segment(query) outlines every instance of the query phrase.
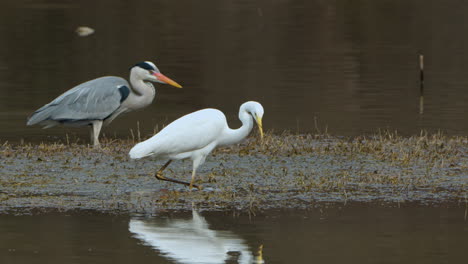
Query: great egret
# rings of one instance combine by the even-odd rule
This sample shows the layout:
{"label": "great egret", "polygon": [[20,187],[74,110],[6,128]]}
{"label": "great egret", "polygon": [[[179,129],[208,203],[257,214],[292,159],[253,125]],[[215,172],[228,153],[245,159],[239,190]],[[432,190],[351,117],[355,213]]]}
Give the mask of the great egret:
{"label": "great egret", "polygon": [[114,118],[123,113],[143,108],[151,104],[156,94],[154,86],[149,82],[155,82],[169,84],[180,89],[182,87],[172,80],[160,73],[159,69],[151,62],[146,61],[137,64],[132,67],[130,71],[130,84],[123,78],[112,76],[101,77],[81,84],[69,90],[34,112],[27,121],[27,125],[33,125],[38,124],[48,128],[60,124],[72,126],[79,126],[92,125],[91,134],[91,140],[94,146],[99,146],[99,142],[98,137],[104,121],[105,126],[110,123]]}
{"label": "great egret", "polygon": [[[243,125],[237,129],[233,129],[229,128],[224,114],[220,110],[210,108],[197,111],[186,115],[174,121],[154,136],[144,141],[137,144],[130,150],[129,154],[132,159],[137,159],[149,156],[169,159],[155,175],[156,179],[178,183],[194,187],[201,189],[201,186],[193,185],[195,174],[198,167],[204,163],[206,157],[215,147],[237,143],[243,139],[249,134],[253,127],[253,119],[257,123],[261,136],[263,139],[262,119],[264,110],[261,104],[252,100],[241,105],[239,112],[239,118]],[[162,175],[163,170],[174,160],[186,159],[190,158],[193,162],[192,178],[190,183],[168,178]]]}

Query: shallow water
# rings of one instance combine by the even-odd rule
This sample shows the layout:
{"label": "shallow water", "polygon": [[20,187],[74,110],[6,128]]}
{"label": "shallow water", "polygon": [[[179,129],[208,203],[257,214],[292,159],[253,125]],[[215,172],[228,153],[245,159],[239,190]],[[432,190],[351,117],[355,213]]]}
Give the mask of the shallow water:
{"label": "shallow water", "polygon": [[[83,129],[51,129],[47,131],[24,126],[27,116],[66,90],[82,82],[104,75],[128,76],[128,67],[141,60],[154,60],[165,74],[183,85],[184,89],[174,89],[167,86],[158,86],[157,100],[147,109],[118,118],[104,133],[109,136],[130,137],[130,129],[136,130],[138,121],[142,135],[152,134],[153,130],[186,113],[206,107],[216,107],[227,113],[232,126],[238,126],[237,113],[239,105],[246,100],[259,100],[265,107],[264,127],[268,129],[307,132],[326,131],[338,135],[356,135],[381,129],[399,130],[403,134],[417,134],[420,129],[441,130],[451,134],[468,134],[468,125],[466,121],[468,73],[467,34],[463,34],[467,20],[468,2],[452,0],[442,1],[411,0],[349,1],[288,0],[280,1],[241,1],[211,0],[196,4],[188,0],[147,2],[142,0],[129,1],[43,1],[36,3],[26,0],[6,0],[0,10],[0,34],[5,37],[0,43],[0,140],[18,141],[22,138],[29,141],[65,140],[65,134],[78,134],[85,143],[89,134]],[[418,52],[425,54],[425,114],[419,116],[419,77]],[[82,38],[73,31],[82,24],[96,29],[95,34]]]}
{"label": "shallow water", "polygon": [[258,248],[263,244],[263,259],[265,263],[462,263],[465,258],[466,245],[468,241],[465,208],[429,208],[425,207],[385,208],[350,206],[342,208],[322,208],[309,211],[271,211],[249,216],[245,214],[237,215],[231,212],[211,212],[196,214],[192,217],[191,213],[159,213],[152,216],[135,215],[131,217],[123,216],[96,215],[91,213],[51,214],[32,216],[0,215],[0,257],[1,263],[115,263],[144,262],[153,263],[258,263]]}

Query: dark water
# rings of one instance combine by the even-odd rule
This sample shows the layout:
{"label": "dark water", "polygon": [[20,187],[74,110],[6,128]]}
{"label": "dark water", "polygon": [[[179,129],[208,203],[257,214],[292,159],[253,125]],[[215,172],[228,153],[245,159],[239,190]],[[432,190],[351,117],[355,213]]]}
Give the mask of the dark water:
{"label": "dark water", "polygon": [[[468,62],[466,25],[468,21],[468,2],[457,0],[438,1],[422,0],[396,1],[392,0],[336,1],[303,0],[247,1],[212,0],[197,2],[187,0],[171,1],[162,0],[156,1],[55,1],[5,0],[0,11],[0,92],[0,140],[18,141],[22,138],[30,141],[64,139],[64,133],[77,134],[86,141],[88,131],[56,129],[45,131],[24,126],[29,114],[64,91],[84,81],[105,75],[128,76],[128,67],[142,60],[154,60],[163,73],[185,86],[182,90],[159,85],[156,102],[147,109],[121,117],[104,131],[108,136],[129,137],[129,128],[136,129],[138,120],[143,134],[152,133],[154,128],[189,112],[207,107],[218,107],[227,114],[233,126],[238,126],[237,113],[239,105],[246,100],[259,100],[266,108],[265,129],[306,132],[325,131],[338,135],[354,135],[383,129],[398,130],[403,134],[419,133],[420,129],[441,130],[451,134],[466,135],[468,131],[467,112]],[[425,56],[425,114],[419,116],[419,78],[418,55],[421,51]],[[95,34],[84,38],[78,37],[73,31],[82,24],[96,29]]]}
{"label": "dark water", "polygon": [[96,215],[75,215],[55,214],[36,216],[0,216],[0,263],[9,263],[184,263],[258,263],[258,248],[263,245],[263,262],[268,263],[463,263],[466,258],[466,246],[468,242],[468,226],[464,216],[464,208],[449,209],[443,208],[362,208],[326,209],[305,212],[297,211],[264,213],[250,218],[246,215],[235,216],[231,213],[202,213],[194,217],[189,213],[160,214],[152,217],[137,216],[131,217]]}

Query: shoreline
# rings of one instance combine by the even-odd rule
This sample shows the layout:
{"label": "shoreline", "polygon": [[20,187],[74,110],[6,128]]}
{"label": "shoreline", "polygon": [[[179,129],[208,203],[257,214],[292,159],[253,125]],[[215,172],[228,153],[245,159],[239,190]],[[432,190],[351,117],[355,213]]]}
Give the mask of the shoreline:
{"label": "shoreline", "polygon": [[[135,142],[131,140],[104,139],[102,150],[97,150],[83,145],[54,143],[48,144],[0,144],[0,214],[19,214],[34,211],[63,211],[86,210],[117,213],[149,213],[159,210],[191,210],[193,204],[202,211],[231,210],[249,212],[274,209],[306,209],[324,205],[342,205],[361,204],[384,206],[399,206],[409,204],[424,206],[436,206],[441,205],[466,207],[468,192],[468,137],[443,136],[439,134],[403,137],[390,133],[385,133],[348,139],[319,135],[285,133],[278,135],[268,133],[262,143],[252,136],[241,144],[231,147],[216,149],[197,172],[196,181],[204,186],[204,190],[191,192],[185,186],[159,181],[153,177],[154,172],[166,161],[148,158],[140,160],[129,160],[127,153]],[[190,179],[191,160],[173,162],[166,172],[166,176],[186,181]]]}

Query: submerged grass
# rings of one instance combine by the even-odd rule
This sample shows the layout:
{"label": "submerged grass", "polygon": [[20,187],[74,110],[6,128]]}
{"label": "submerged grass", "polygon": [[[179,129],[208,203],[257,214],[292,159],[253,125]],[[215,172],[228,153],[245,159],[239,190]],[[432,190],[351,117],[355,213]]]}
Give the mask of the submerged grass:
{"label": "submerged grass", "polygon": [[[450,200],[465,201],[467,194],[468,172],[467,137],[446,136],[440,133],[430,134],[423,132],[417,136],[405,137],[389,132],[350,138],[340,138],[327,135],[298,134],[288,133],[276,134],[269,132],[261,142],[256,135],[236,146],[216,149],[198,172],[197,181],[208,187],[204,192],[188,192],[186,188],[171,184],[158,182],[152,176],[161,163],[150,159],[132,161],[127,156],[129,149],[136,143],[134,139],[101,139],[102,149],[98,150],[88,146],[71,143],[10,144],[6,142],[0,146],[0,195],[0,210],[16,207],[52,207],[73,209],[80,208],[106,210],[142,211],[158,208],[187,209],[193,201],[201,208],[212,210],[227,208],[245,209],[252,213],[255,208],[307,207],[319,202],[378,201],[403,202],[407,201],[442,202]],[[191,169],[191,162],[180,162],[171,166],[166,174],[188,181]],[[67,137],[67,142],[78,142]]]}

